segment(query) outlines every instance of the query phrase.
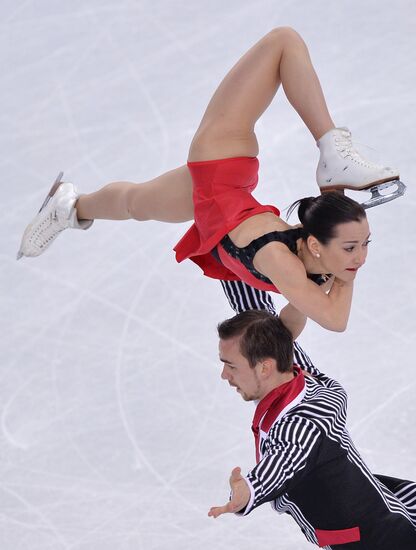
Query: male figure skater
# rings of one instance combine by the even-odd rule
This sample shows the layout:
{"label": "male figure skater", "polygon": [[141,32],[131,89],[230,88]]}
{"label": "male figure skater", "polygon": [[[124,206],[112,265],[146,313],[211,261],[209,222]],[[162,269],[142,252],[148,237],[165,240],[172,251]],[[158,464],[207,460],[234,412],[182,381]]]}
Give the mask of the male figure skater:
{"label": "male figure skater", "polygon": [[[289,513],[295,520],[308,540],[321,547],[343,550],[357,549],[366,550],[416,550],[416,483],[372,474],[355,448],[346,429],[346,414],[347,394],[340,384],[316,369],[299,347],[294,348],[297,365],[293,365],[293,351],[292,334],[275,314],[265,311],[271,307],[266,294],[235,282],[222,284],[230,301],[237,311],[251,306],[252,302],[248,297],[256,297],[256,304],[264,310],[246,310],[218,325],[220,358],[223,363],[222,378],[238,391],[245,401],[258,401],[253,422],[257,464],[244,478],[239,468],[234,468],[230,477],[231,497],[226,505],[211,508],[208,515],[215,518],[224,513],[247,514],[265,502],[270,502],[278,513]],[[283,316],[295,334],[304,327],[304,317],[289,305],[285,309]]]}

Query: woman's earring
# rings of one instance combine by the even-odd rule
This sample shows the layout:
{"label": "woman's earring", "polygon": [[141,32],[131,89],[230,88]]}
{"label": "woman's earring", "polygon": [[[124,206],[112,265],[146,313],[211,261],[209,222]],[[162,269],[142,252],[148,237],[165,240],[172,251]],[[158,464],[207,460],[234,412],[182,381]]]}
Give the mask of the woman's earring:
{"label": "woman's earring", "polygon": [[316,258],[320,258],[320,254],[318,252],[316,255]]}

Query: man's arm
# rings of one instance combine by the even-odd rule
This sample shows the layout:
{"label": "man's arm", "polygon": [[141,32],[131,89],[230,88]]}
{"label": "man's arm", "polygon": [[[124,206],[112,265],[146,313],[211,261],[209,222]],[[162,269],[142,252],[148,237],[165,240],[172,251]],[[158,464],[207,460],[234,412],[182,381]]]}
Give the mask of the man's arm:
{"label": "man's arm", "polygon": [[212,507],[207,515],[215,518],[225,513],[237,513],[245,515],[264,503],[275,499],[286,490],[288,484],[297,473],[305,469],[313,466],[321,435],[320,431],[311,421],[300,418],[286,423],[270,433],[267,441],[269,450],[259,463],[244,478],[239,468],[234,468],[230,478],[230,482],[232,493],[229,502],[222,506]]}
{"label": "man's arm", "polygon": [[221,285],[231,307],[236,314],[240,313],[244,311],[253,309],[260,310],[265,310],[276,316],[278,315],[271,297],[269,293],[265,291],[257,289],[241,281],[221,281]]}

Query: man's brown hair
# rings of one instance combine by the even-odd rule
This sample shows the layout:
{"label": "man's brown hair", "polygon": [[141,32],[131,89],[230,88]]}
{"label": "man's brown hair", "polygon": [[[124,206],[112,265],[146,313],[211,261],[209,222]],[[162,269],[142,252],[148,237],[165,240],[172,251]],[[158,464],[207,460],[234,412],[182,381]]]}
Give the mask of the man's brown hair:
{"label": "man's brown hair", "polygon": [[280,320],[279,318],[264,310],[248,310],[222,322],[217,327],[219,338],[225,340],[240,336],[240,352],[248,361],[252,368],[260,361],[270,358],[275,359],[277,364],[277,370],[280,372],[290,372],[293,368],[293,341],[291,333]]}

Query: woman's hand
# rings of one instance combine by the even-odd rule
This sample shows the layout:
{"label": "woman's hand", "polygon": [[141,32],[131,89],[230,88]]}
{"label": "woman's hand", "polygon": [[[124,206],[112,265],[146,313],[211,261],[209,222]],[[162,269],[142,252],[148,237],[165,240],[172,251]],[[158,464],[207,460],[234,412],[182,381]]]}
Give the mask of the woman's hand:
{"label": "woman's hand", "polygon": [[334,282],[335,278],[336,277],[332,276],[328,278],[323,284],[319,285],[320,288],[323,292],[328,293],[331,289]]}

